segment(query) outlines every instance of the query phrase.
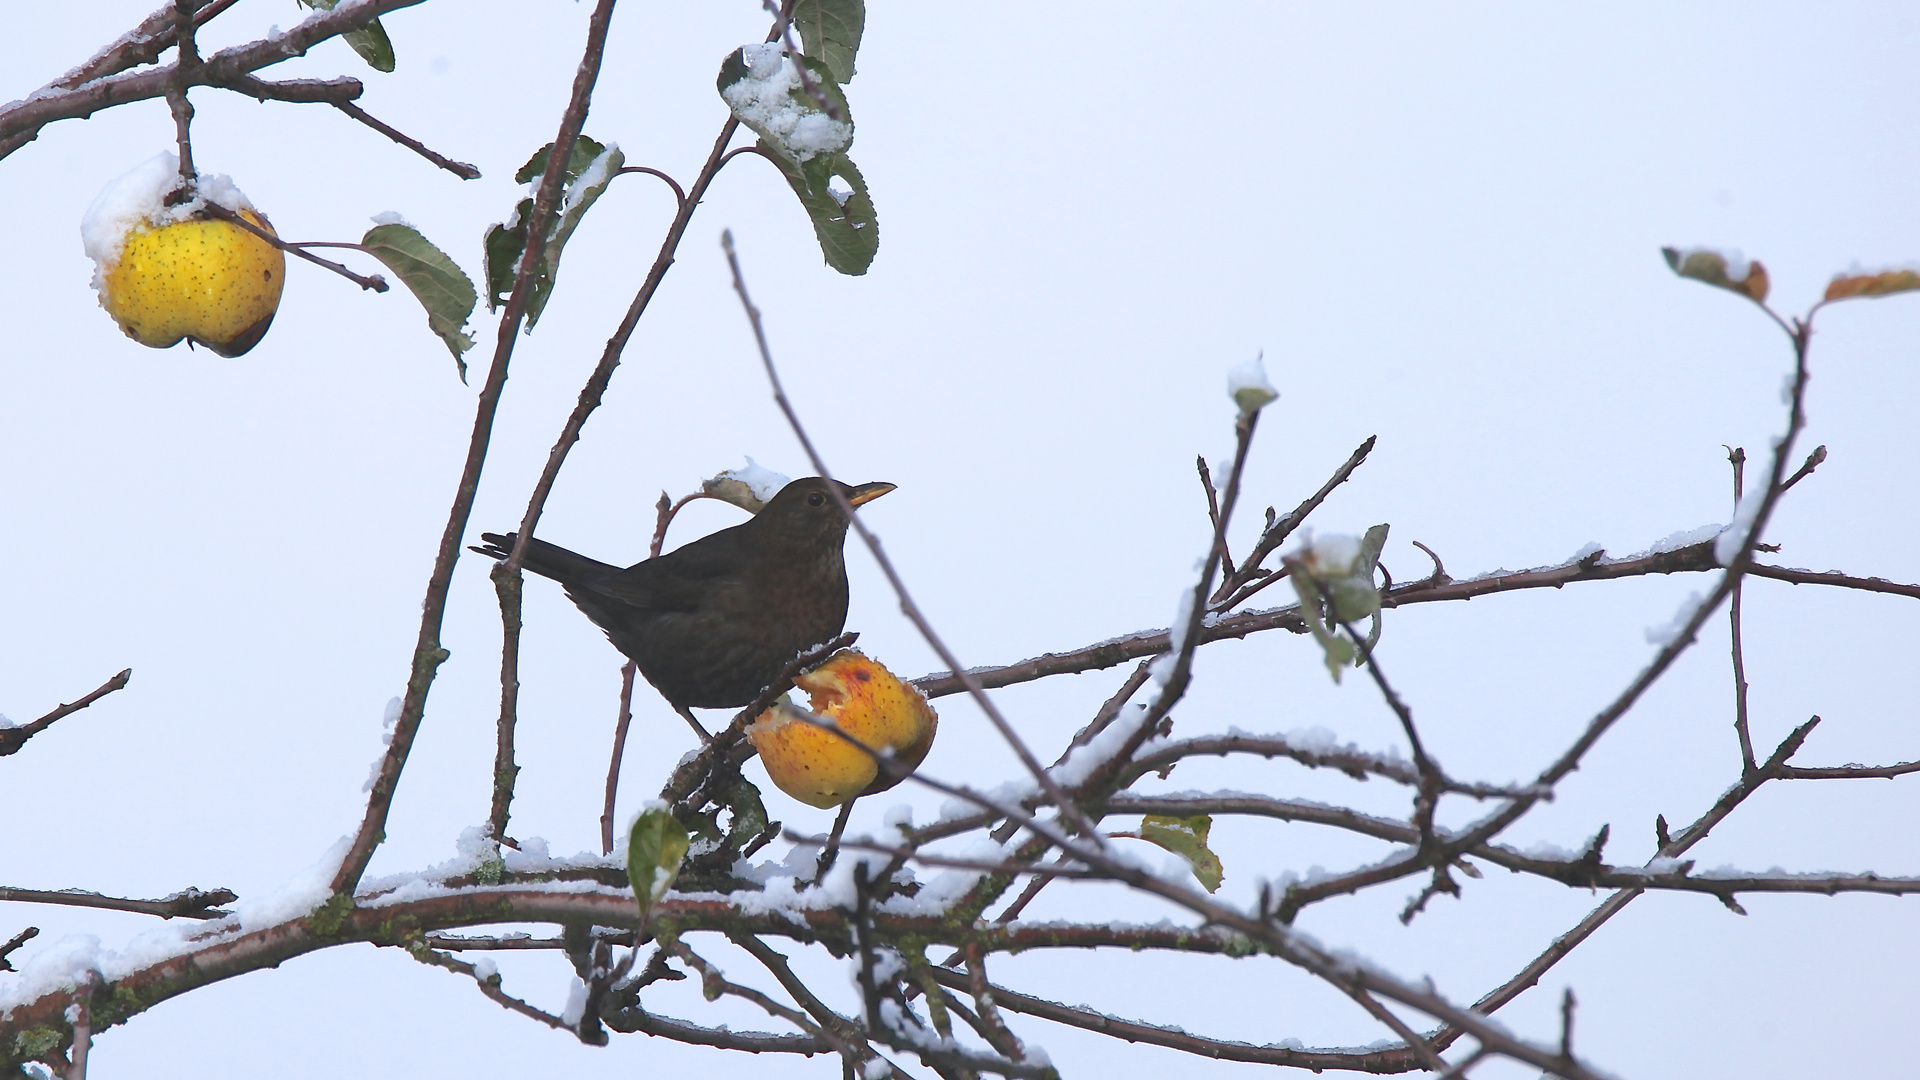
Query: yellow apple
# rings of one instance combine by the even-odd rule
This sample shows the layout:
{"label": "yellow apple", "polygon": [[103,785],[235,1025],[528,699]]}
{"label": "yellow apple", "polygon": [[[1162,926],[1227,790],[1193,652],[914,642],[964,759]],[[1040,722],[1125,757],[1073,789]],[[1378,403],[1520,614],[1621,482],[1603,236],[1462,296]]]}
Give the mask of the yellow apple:
{"label": "yellow apple", "polygon": [[[907,770],[916,767],[926,756],[936,733],[937,716],[917,689],[899,680],[880,663],[848,648],[794,681],[810,698],[810,711],[837,724],[841,730],[865,746],[889,755],[891,761]],[[783,701],[764,712],[746,731],[774,784],[792,797],[818,808],[829,808],[892,787],[899,778],[884,774],[873,757],[846,739],[801,719],[797,707]]]}
{"label": "yellow apple", "polygon": [[[285,256],[279,248],[236,224],[216,219],[190,219],[155,227],[135,228],[125,236],[118,258],[102,274],[101,303],[128,336],[148,347],[167,348],[186,338],[228,358],[244,354],[263,338],[278,308],[285,275]],[[240,216],[266,232],[273,232],[265,216],[252,209],[241,209]]]}

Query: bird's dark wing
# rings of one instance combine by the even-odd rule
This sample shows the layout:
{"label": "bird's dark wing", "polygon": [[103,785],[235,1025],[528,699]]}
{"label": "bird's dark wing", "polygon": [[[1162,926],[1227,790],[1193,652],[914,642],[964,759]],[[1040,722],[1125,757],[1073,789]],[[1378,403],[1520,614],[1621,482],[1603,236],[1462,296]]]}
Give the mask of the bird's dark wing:
{"label": "bird's dark wing", "polygon": [[737,585],[747,557],[742,545],[749,535],[740,531],[745,526],[737,526],[701,538],[674,551],[621,570],[593,586],[596,591],[642,609],[660,612],[692,612],[701,610],[715,593]]}

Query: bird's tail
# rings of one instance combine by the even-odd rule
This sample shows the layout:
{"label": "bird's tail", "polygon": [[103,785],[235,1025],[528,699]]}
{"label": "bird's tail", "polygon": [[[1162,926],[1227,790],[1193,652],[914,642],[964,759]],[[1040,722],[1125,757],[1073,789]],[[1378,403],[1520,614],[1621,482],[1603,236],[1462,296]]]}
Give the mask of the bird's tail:
{"label": "bird's tail", "polygon": [[[529,542],[523,557],[523,568],[531,572],[567,584],[592,584],[621,569],[592,559],[534,537]],[[483,546],[472,546],[469,550],[498,559],[506,559],[517,539],[517,534],[482,533]]]}

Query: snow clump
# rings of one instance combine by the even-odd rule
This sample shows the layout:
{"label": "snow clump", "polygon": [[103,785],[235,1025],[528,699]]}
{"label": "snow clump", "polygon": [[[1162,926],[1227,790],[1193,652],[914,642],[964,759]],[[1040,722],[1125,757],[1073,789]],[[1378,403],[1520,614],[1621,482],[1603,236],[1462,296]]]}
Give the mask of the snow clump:
{"label": "snow clump", "polygon": [[165,204],[166,196],[180,185],[178,158],[172,152],[162,152],[109,183],[84,213],[81,230],[84,251],[95,264],[93,289],[103,291],[105,276],[118,261],[127,237],[132,233],[189,220],[210,202],[237,213],[242,210],[258,212],[226,174],[201,174],[196,181],[196,197],[173,207]]}
{"label": "snow clump", "polygon": [[797,162],[805,162],[820,154],[842,151],[852,142],[853,125],[831,118],[812,101],[795,95],[803,86],[798,66],[778,43],[744,45],[739,51],[747,72],[746,76],[722,89],[721,94],[737,117],[766,136]]}

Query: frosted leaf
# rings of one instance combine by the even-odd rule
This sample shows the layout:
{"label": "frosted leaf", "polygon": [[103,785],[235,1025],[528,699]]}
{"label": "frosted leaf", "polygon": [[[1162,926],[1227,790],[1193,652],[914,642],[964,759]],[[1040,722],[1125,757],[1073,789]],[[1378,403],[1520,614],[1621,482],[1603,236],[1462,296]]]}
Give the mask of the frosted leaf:
{"label": "frosted leaf", "polygon": [[747,75],[721,89],[721,95],[737,117],[786,151],[795,161],[803,163],[820,154],[842,151],[852,142],[853,125],[829,117],[804,92],[798,67],[777,43],[747,45],[739,51]]}
{"label": "frosted leaf", "polygon": [[755,513],[791,480],[787,476],[758,465],[753,458],[747,456],[745,468],[726,470],[703,482],[702,487],[705,493]]}
{"label": "frosted leaf", "polygon": [[1243,415],[1254,413],[1278,398],[1279,393],[1270,383],[1264,369],[1262,353],[1252,360],[1232,368],[1228,376],[1228,392]]}

